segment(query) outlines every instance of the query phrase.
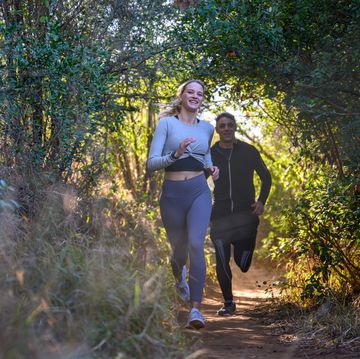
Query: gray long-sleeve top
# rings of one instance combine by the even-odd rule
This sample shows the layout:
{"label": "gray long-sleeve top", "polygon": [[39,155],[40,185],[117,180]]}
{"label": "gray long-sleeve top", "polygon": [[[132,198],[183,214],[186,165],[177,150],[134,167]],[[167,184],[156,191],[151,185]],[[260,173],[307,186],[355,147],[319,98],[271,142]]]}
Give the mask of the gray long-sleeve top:
{"label": "gray long-sleeve top", "polygon": [[171,153],[179,148],[179,144],[186,138],[190,137],[194,137],[196,140],[188,146],[186,151],[180,158],[192,157],[204,164],[204,168],[212,167],[212,163],[210,151],[210,146],[214,131],[214,127],[208,122],[201,120],[191,126],[182,122],[175,116],[161,118],[155,130],[149,153],[147,164],[149,171],[151,172],[162,169],[177,161],[171,157]]}

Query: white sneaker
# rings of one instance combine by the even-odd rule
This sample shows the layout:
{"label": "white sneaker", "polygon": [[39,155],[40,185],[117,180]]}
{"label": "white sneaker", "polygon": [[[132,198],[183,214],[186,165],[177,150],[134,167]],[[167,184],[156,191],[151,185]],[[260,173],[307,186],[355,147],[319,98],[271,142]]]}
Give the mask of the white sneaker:
{"label": "white sneaker", "polygon": [[182,271],[182,278],[180,283],[176,284],[176,288],[179,296],[184,303],[185,303],[190,300],[190,290],[188,284],[186,280],[187,269],[185,265],[184,264]]}
{"label": "white sneaker", "polygon": [[186,327],[188,329],[200,329],[205,327],[205,320],[199,309],[195,308],[192,308],[190,312],[188,321]]}

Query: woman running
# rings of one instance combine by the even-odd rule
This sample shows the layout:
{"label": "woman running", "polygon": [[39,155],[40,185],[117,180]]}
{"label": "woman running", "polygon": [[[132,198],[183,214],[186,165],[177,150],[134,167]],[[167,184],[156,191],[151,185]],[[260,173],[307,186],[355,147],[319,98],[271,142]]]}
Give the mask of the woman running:
{"label": "woman running", "polygon": [[[205,327],[205,321],[200,311],[206,272],[204,249],[204,241],[210,218],[212,201],[211,193],[206,180],[205,171],[209,172],[215,181],[219,175],[218,168],[211,163],[210,147],[214,129],[212,125],[205,121],[198,119],[197,115],[204,98],[204,85],[200,80],[191,79],[179,86],[176,98],[159,114],[160,120],[156,128],[150,149],[148,161],[149,172],[165,169],[165,175],[160,202],[161,217],[172,248],[172,254],[171,263],[178,293],[184,302],[190,301],[190,312],[187,327],[198,329]],[[189,280],[187,284],[186,276],[187,272],[186,265],[188,257],[190,258]]]}

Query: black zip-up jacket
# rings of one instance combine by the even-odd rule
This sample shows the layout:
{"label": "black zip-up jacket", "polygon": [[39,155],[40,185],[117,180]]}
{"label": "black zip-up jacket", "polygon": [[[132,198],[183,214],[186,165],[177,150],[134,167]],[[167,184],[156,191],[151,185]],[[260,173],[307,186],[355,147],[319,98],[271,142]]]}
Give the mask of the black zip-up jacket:
{"label": "black zip-up jacket", "polygon": [[211,153],[213,164],[219,168],[220,174],[218,180],[214,181],[214,202],[212,214],[212,220],[233,213],[251,209],[251,205],[255,202],[254,171],[259,175],[261,182],[261,187],[258,199],[265,205],[267,199],[269,195],[272,180],[270,174],[257,149],[251,145],[238,140],[234,143],[229,160],[224,156],[219,147],[219,142],[216,142],[211,148]]}

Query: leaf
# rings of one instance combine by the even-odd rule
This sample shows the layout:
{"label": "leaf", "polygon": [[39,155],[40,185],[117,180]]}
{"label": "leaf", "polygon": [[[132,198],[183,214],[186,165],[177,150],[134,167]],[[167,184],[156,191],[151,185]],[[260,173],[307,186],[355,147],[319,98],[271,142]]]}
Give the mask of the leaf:
{"label": "leaf", "polygon": [[48,17],[43,15],[39,18],[40,23],[44,23],[48,21]]}

